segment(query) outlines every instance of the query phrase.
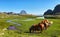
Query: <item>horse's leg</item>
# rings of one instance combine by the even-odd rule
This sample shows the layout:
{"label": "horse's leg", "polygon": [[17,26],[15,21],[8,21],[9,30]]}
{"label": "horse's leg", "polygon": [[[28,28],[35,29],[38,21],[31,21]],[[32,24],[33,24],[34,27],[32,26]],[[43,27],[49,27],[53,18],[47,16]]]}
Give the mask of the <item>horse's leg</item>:
{"label": "horse's leg", "polygon": [[29,29],[30,34],[31,33],[31,29]]}
{"label": "horse's leg", "polygon": [[34,26],[31,26],[29,30],[30,34],[34,28]]}
{"label": "horse's leg", "polygon": [[35,32],[35,30],[31,28],[32,29],[29,29],[30,34],[31,33]]}
{"label": "horse's leg", "polygon": [[42,33],[42,26],[39,27],[40,33]]}
{"label": "horse's leg", "polygon": [[44,24],[41,24],[41,34],[43,32],[44,28]]}
{"label": "horse's leg", "polygon": [[46,29],[47,31],[48,26],[46,23],[45,31]]}

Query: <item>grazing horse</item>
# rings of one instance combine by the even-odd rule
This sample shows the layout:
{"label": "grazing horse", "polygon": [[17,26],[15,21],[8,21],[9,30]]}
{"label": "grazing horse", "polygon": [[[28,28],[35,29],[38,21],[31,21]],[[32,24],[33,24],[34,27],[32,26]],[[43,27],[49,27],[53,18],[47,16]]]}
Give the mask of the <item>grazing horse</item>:
{"label": "grazing horse", "polygon": [[29,30],[31,34],[31,32],[36,32],[37,31],[41,32],[45,29],[47,29],[50,25],[50,24],[54,23],[52,21],[50,22],[47,20],[43,20],[41,23],[35,24],[31,26]]}

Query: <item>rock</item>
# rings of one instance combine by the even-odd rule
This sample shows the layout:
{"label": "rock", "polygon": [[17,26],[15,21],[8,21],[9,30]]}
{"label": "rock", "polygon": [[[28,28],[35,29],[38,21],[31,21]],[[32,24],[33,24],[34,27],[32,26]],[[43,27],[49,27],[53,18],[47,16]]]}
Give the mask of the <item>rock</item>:
{"label": "rock", "polygon": [[11,25],[6,29],[11,30],[16,30],[16,27],[12,25]]}
{"label": "rock", "polygon": [[6,31],[8,29],[6,28],[5,28],[1,31]]}

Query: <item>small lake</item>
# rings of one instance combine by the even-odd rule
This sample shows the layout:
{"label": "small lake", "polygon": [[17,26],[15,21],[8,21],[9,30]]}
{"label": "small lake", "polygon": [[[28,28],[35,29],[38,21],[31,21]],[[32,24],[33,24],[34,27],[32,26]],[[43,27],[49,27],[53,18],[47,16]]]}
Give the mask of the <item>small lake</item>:
{"label": "small lake", "polygon": [[14,24],[18,26],[21,26],[21,24],[14,22],[11,20],[9,20],[5,21],[13,24]]}
{"label": "small lake", "polygon": [[[32,19],[34,18],[28,18],[24,20],[20,20],[23,21],[35,21],[37,19],[44,19],[44,17],[35,17],[37,18]],[[14,19],[12,20],[7,20],[6,22],[12,23],[18,26],[21,26],[21,24],[14,22],[13,23],[14,20],[17,21],[20,19]]]}
{"label": "small lake", "polygon": [[21,21],[34,21],[36,19],[29,18],[27,19]]}
{"label": "small lake", "polygon": [[44,19],[44,17],[38,17],[35,19]]}

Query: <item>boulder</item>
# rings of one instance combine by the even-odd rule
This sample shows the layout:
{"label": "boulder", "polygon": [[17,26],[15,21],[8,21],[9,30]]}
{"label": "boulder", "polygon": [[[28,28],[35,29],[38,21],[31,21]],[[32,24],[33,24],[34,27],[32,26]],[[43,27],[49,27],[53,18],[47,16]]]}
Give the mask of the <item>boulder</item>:
{"label": "boulder", "polygon": [[11,30],[16,30],[16,27],[12,25],[11,25],[6,29]]}

